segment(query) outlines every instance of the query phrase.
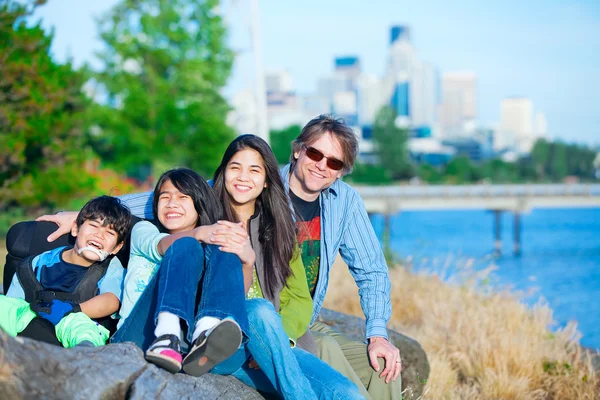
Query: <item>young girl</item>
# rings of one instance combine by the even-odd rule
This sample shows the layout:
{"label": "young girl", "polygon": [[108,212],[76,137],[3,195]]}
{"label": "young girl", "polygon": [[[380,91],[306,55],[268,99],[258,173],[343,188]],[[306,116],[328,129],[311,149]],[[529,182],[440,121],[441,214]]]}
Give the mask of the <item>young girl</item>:
{"label": "young girl", "polygon": [[[249,308],[263,296],[272,303],[273,307],[263,307],[259,318],[253,313],[249,313],[250,341],[245,345],[254,359],[237,370],[228,372],[245,383],[262,391],[273,391],[264,378],[268,379],[277,392],[287,398],[286,388],[291,385],[286,379],[286,367],[293,361],[297,362],[318,398],[362,398],[354,384],[313,355],[295,346],[298,337],[303,336],[298,342],[299,346],[314,352],[316,349],[308,328],[312,315],[312,302],[302,261],[297,249],[295,226],[289,203],[273,152],[264,140],[254,135],[242,135],[233,141],[226,150],[220,165],[215,173],[213,187],[223,205],[225,217],[246,227],[252,247],[256,255],[252,286],[249,291],[247,304]],[[239,225],[228,223],[214,232],[211,242],[221,245],[241,240],[246,232],[239,232]],[[231,360],[244,356],[243,347],[230,359],[215,368],[213,372],[220,373],[227,370]],[[261,346],[260,339],[253,337],[256,328],[264,338],[282,344],[276,347]],[[286,345],[288,339],[292,346]]]}
{"label": "young girl", "polygon": [[[236,255],[224,252],[211,245],[200,245],[199,240],[207,237],[206,227],[218,220],[221,208],[206,181],[193,171],[181,168],[168,171],[161,176],[155,188],[152,205],[158,227],[147,221],[138,222],[132,229],[130,258],[125,283],[119,328],[112,341],[133,341],[146,351],[146,359],[172,372],[176,372],[183,368],[186,373],[197,376],[209,371],[215,365],[231,356],[238,348],[242,339],[242,332],[249,331],[245,305],[244,271],[249,285],[255,255],[250,248]],[[186,357],[182,359],[180,333],[182,328],[188,332],[186,338],[191,347]]]}

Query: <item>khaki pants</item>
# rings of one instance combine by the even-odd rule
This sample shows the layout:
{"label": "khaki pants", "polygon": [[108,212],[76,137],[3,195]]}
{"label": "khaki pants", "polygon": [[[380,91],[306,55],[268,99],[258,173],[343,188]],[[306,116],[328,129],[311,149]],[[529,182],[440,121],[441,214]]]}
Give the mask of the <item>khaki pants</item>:
{"label": "khaki pants", "polygon": [[[400,400],[402,397],[401,376],[399,375],[396,381],[391,381],[386,384],[384,379],[379,377],[380,372],[376,372],[370,365],[367,350],[367,345],[362,342],[355,341],[333,329],[324,323],[317,321],[310,328],[318,346],[318,356],[333,368],[355,383],[363,396],[367,399],[380,400]],[[381,372],[385,364],[384,358],[378,358]]]}

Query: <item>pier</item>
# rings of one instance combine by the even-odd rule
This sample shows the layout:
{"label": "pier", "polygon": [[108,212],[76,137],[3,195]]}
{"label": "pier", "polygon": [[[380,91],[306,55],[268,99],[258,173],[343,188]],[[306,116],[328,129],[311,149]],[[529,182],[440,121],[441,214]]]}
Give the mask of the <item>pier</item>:
{"label": "pier", "polygon": [[501,250],[501,216],[503,212],[513,212],[514,216],[513,250],[517,256],[521,252],[521,214],[536,208],[572,208],[581,207],[600,208],[600,184],[521,184],[517,185],[465,185],[461,186],[443,185],[369,186],[353,185],[363,199],[368,213],[379,213],[385,216],[385,229],[389,232],[390,217],[404,210],[426,211],[431,210],[460,210],[480,209],[492,211],[494,217],[494,250],[499,255]]}

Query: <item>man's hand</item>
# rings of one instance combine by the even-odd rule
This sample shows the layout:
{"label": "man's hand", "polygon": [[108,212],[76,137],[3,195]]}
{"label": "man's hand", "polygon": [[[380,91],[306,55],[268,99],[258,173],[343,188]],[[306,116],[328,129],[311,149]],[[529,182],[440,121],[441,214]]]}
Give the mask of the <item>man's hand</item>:
{"label": "man's hand", "polygon": [[56,299],[51,303],[50,307],[46,308],[41,311],[37,312],[38,317],[40,317],[49,321],[54,325],[57,325],[60,321],[63,318],[67,315],[74,312],[81,312],[81,307],[77,304],[73,304]]}
{"label": "man's hand", "polygon": [[381,357],[385,359],[385,367],[380,376],[381,378],[385,377],[385,382],[389,383],[392,378],[395,382],[402,369],[402,364],[399,349],[397,348],[386,339],[382,337],[369,337],[368,353],[371,364],[375,371],[379,372],[380,368],[378,361],[378,357]]}
{"label": "man's hand", "polygon": [[49,215],[44,215],[37,218],[36,221],[44,221],[53,222],[58,225],[58,229],[54,232],[48,236],[47,241],[52,242],[57,239],[62,235],[70,233],[74,223],[75,223],[78,213],[79,212],[58,212],[60,213]]}

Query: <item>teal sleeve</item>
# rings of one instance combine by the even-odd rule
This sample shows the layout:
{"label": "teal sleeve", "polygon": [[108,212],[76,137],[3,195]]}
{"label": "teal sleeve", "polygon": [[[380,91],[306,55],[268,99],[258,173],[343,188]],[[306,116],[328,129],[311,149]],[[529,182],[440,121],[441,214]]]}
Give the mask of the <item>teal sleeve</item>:
{"label": "teal sleeve", "polygon": [[141,221],[134,225],[131,235],[131,241],[130,254],[133,256],[137,255],[143,257],[152,262],[158,264],[162,261],[162,256],[158,250],[158,244],[164,237],[169,236],[167,233],[160,233],[157,227],[148,221]]}
{"label": "teal sleeve", "polygon": [[98,282],[99,294],[110,292],[116,295],[118,299],[121,299],[123,284],[123,282],[125,271],[120,261],[116,256],[111,261],[108,268],[106,273],[102,279]]}

